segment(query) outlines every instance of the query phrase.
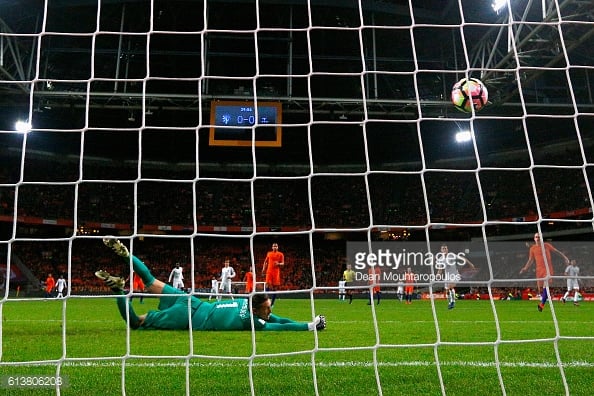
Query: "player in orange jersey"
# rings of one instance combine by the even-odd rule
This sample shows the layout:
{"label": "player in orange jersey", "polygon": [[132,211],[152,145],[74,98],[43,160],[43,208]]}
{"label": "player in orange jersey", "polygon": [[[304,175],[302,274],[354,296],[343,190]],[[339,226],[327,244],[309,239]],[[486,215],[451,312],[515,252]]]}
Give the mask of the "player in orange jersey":
{"label": "player in orange jersey", "polygon": [[[272,250],[268,252],[264,261],[262,271],[263,275],[265,275],[265,283],[266,291],[276,291],[280,286],[280,267],[284,266],[284,254],[278,250],[278,243],[272,243]],[[275,292],[271,297],[271,306],[273,306],[276,298]]]}
{"label": "player in orange jersey", "polygon": [[[133,291],[142,293],[145,291],[145,287],[144,283],[138,274],[134,272],[133,275]],[[139,300],[142,305],[144,297],[144,296],[141,295]]]}
{"label": "player in orange jersey", "polygon": [[55,280],[51,273],[49,273],[46,279],[45,284],[45,297],[47,298],[52,297],[53,290],[55,286]]}
{"label": "player in orange jersey", "polygon": [[245,286],[245,293],[250,293],[254,291],[254,275],[250,268],[245,274],[244,278]]}
{"label": "player in orange jersey", "polygon": [[381,278],[381,272],[379,266],[370,267],[368,271],[368,283],[372,286],[370,291],[368,305],[371,305],[375,296],[377,299],[377,305],[379,305],[381,300],[381,290],[380,286]]}
{"label": "player in orange jersey", "polygon": [[564,259],[566,266],[570,262],[569,258],[563,253],[557,249],[551,244],[547,242],[542,242],[541,234],[537,233],[534,236],[534,240],[535,244],[530,247],[528,260],[519,273],[523,273],[529,270],[534,262],[536,265],[536,274],[538,291],[541,296],[541,301],[538,306],[538,310],[542,311],[548,298],[548,277],[553,276],[554,274],[552,258],[552,253],[555,253]]}
{"label": "player in orange jersey", "polygon": [[412,296],[414,291],[415,275],[412,271],[412,267],[411,269],[410,265],[405,273],[405,292],[406,304],[411,304],[412,302]]}

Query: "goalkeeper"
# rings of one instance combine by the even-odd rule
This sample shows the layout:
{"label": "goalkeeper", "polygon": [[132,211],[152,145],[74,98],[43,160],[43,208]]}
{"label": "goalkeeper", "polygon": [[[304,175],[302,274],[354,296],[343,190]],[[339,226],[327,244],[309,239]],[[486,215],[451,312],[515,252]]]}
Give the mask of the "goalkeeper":
{"label": "goalkeeper", "polygon": [[158,310],[152,310],[143,315],[136,315],[131,303],[127,303],[124,291],[125,282],[123,278],[113,276],[102,270],[97,271],[94,275],[103,280],[115,293],[123,295],[117,298],[117,306],[124,320],[129,320],[129,324],[132,329],[144,329],[181,330],[190,328],[190,321],[193,330],[251,330],[252,315],[255,330],[286,331],[312,331],[325,329],[326,323],[324,316],[318,316],[311,322],[299,322],[271,314],[271,302],[268,296],[264,294],[255,294],[251,299],[252,304],[250,309],[249,299],[240,299],[211,303],[202,301],[196,297],[187,294],[155,278],[143,262],[135,256],[130,254],[127,248],[119,240],[106,237],[103,241],[105,245],[113,249],[118,255],[127,260],[131,257],[134,271],[139,275],[145,284],[148,292],[155,294],[164,294],[160,297]]}

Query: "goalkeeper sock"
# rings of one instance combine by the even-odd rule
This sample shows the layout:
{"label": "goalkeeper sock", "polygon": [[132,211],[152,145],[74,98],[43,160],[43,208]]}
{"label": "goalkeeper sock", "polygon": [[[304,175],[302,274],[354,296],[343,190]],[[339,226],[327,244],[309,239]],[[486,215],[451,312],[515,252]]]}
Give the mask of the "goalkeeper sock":
{"label": "goalkeeper sock", "polygon": [[139,259],[133,255],[132,258],[133,268],[135,272],[137,272],[147,288],[151,286],[155,282],[155,277],[151,273],[147,266]]}
{"label": "goalkeeper sock", "polygon": [[119,311],[123,319],[127,322],[127,307],[128,311],[130,320],[129,326],[133,329],[137,329],[140,325],[140,320],[133,310],[131,303],[127,304],[125,295],[123,297],[124,291],[118,291],[122,296],[117,297],[116,300]]}

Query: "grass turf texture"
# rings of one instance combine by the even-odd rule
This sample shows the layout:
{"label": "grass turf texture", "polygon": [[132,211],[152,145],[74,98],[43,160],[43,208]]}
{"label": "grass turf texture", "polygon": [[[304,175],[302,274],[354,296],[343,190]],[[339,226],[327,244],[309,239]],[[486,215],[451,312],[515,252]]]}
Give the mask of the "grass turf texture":
{"label": "grass turf texture", "polygon": [[[127,395],[168,394],[249,395],[253,390],[256,395],[315,395],[315,381],[320,395],[378,395],[378,382],[384,395],[420,394],[441,395],[441,382],[448,395],[503,394],[498,377],[503,380],[506,395],[565,394],[563,372],[570,395],[591,395],[594,381],[594,304],[584,303],[579,307],[554,303],[555,323],[549,304],[543,313],[537,311],[536,302],[516,301],[495,301],[496,312],[488,301],[458,301],[454,310],[447,310],[446,301],[435,301],[435,312],[430,301],[416,301],[410,306],[388,298],[372,308],[365,300],[355,299],[352,305],[333,299],[315,300],[316,314],[326,314],[329,328],[317,334],[310,332],[228,332],[132,331],[128,332],[117,311],[114,299],[109,296],[46,301],[4,301],[1,306],[2,312],[0,377],[4,378],[0,394],[7,390],[5,380],[8,375],[54,375],[58,369],[69,383],[59,391],[61,395]],[[310,300],[278,299],[275,314],[305,321],[311,320]],[[9,388],[10,395],[56,395],[56,388]],[[145,298],[145,304],[134,303],[139,314],[156,307],[157,299]]]}

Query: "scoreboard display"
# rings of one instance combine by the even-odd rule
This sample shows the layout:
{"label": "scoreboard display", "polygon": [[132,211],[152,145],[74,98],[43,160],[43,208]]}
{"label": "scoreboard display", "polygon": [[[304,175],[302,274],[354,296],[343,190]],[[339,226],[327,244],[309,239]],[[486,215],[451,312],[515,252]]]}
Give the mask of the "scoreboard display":
{"label": "scoreboard display", "polygon": [[263,147],[282,147],[282,106],[280,102],[257,102],[257,108],[254,102],[238,101],[211,101],[209,145],[214,146],[252,146],[252,135],[256,146]]}

